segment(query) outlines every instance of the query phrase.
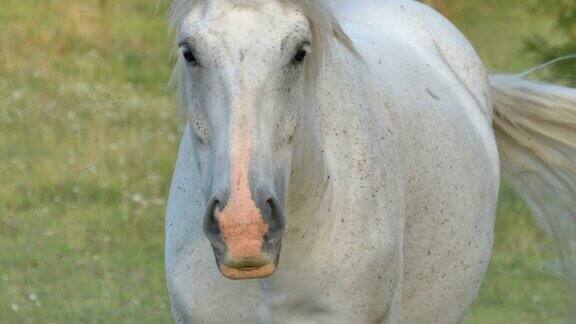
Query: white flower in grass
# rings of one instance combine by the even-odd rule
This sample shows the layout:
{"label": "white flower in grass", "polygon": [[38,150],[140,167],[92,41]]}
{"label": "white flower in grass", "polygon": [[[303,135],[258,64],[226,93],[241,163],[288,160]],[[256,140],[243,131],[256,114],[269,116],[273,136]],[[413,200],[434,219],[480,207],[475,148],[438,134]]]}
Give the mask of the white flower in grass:
{"label": "white flower in grass", "polygon": [[13,311],[18,312],[19,310],[19,305],[16,303],[12,303],[11,302],[10,307]]}
{"label": "white flower in grass", "polygon": [[37,294],[32,292],[32,293],[29,294],[28,297],[31,301],[37,301],[38,299],[38,298]]}
{"label": "white flower in grass", "polygon": [[143,195],[140,193],[136,193],[132,195],[132,201],[135,203],[139,204],[143,202],[144,200]]}

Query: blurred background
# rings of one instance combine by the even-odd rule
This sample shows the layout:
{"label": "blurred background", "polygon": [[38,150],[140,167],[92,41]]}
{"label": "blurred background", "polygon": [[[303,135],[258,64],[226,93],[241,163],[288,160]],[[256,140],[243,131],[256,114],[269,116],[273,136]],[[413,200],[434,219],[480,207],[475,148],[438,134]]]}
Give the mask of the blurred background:
{"label": "blurred background", "polygon": [[[164,22],[167,6],[155,0],[0,0],[0,323],[68,323],[91,322],[122,323],[169,323],[172,319],[165,285],[163,263],[164,212],[179,139],[174,96],[166,89],[171,71],[172,42]],[[568,306],[550,242],[530,217],[528,210],[504,181],[497,221],[494,255],[480,295],[464,323],[561,323]],[[473,43],[492,72],[519,72],[558,56],[576,52],[576,0],[431,0]],[[538,77],[575,85],[576,63],[566,63],[547,70]]]}

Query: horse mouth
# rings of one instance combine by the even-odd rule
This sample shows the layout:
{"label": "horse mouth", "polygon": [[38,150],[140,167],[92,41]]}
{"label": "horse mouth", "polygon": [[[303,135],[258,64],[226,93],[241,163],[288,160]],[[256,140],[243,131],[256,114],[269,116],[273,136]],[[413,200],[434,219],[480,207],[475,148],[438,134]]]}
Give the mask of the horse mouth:
{"label": "horse mouth", "polygon": [[265,278],[270,276],[275,272],[277,267],[275,262],[268,260],[268,258],[259,257],[257,258],[247,258],[240,260],[228,260],[225,262],[220,264],[218,268],[223,276],[229,279],[236,280]]}

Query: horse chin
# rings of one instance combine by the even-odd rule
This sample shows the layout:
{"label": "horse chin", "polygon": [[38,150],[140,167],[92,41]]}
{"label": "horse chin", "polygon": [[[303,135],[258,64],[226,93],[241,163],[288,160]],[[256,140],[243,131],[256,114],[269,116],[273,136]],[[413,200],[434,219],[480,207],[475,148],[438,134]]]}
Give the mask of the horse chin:
{"label": "horse chin", "polygon": [[263,241],[252,242],[251,240],[244,238],[232,241],[236,249],[231,250],[228,246],[218,241],[211,241],[217,267],[222,275],[226,278],[234,280],[255,279],[267,278],[276,272],[280,258],[281,244],[282,239],[270,240],[267,238]]}
{"label": "horse chin", "polygon": [[255,266],[248,265],[244,266],[232,267],[225,265],[221,263],[218,267],[220,271],[223,276],[229,279],[235,280],[258,279],[265,278],[270,276],[275,273],[277,267],[276,263],[269,263],[261,265]]}

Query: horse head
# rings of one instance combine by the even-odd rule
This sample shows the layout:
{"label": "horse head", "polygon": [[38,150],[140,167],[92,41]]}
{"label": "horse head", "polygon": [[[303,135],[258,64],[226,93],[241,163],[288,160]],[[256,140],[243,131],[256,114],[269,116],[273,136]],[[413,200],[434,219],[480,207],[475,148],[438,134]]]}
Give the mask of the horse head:
{"label": "horse head", "polygon": [[293,160],[298,151],[298,132],[307,104],[307,75],[310,71],[313,32],[308,19],[297,6],[275,1],[214,1],[195,4],[181,20],[178,30],[179,62],[182,80],[182,94],[193,136],[194,152],[203,183],[202,187],[205,199],[204,233],[212,245],[218,267],[223,275],[231,279],[246,279],[267,277],[275,272],[278,263],[285,224],[285,204]]}

